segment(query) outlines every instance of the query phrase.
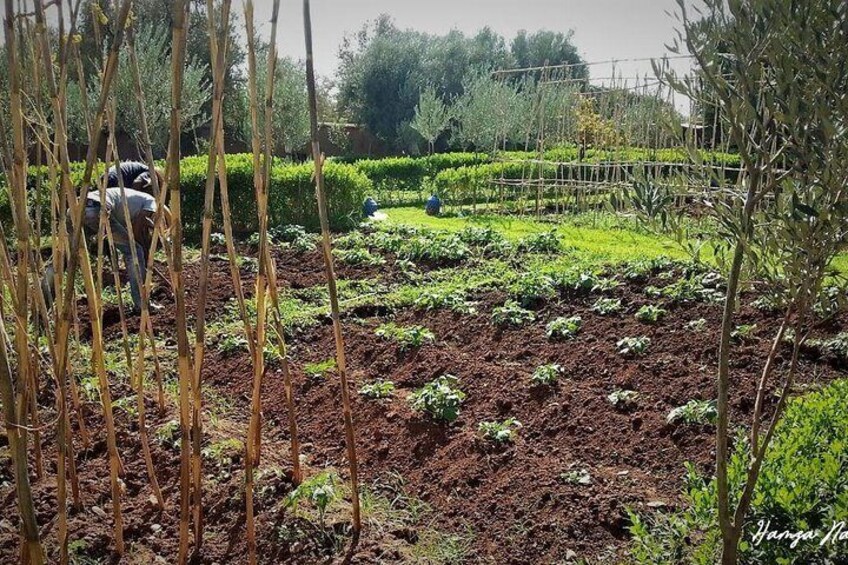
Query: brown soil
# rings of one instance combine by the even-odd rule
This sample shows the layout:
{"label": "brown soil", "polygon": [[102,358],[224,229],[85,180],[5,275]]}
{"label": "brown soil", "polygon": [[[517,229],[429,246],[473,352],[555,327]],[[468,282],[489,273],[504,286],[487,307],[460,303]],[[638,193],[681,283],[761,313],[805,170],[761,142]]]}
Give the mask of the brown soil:
{"label": "brown soil", "polygon": [[[469,563],[558,563],[572,556],[620,559],[628,541],[626,510],[679,505],[684,462],[693,461],[702,472],[711,473],[714,451],[712,426],[667,425],[667,412],[693,398],[714,399],[716,346],[722,306],[702,303],[677,304],[646,298],[644,286],[668,282],[648,281],[624,285],[612,292],[626,307],[624,312],[602,317],[589,309],[597,296],[564,296],[537,309],[537,321],[525,327],[501,330],[491,323],[491,310],[504,302],[505,294],[496,290],[479,296],[478,315],[402,310],[389,317],[345,318],[344,323],[361,482],[369,486],[396,473],[404,478],[407,492],[429,503],[436,529],[470,535]],[[124,521],[129,561],[175,562],[178,534],[178,449],[154,441],[154,461],[168,503],[164,512],[154,509],[134,419],[117,409],[120,451],[125,467]],[[324,323],[295,336],[291,343],[298,422],[306,463],[313,471],[330,465],[347,477],[338,380],[306,378],[301,367],[334,356],[332,326]],[[198,563],[246,563],[241,459],[237,452],[231,463],[205,462],[206,539]],[[111,550],[111,509],[104,429],[95,404],[85,406],[94,441],[87,450],[75,439],[84,509],[70,514],[71,540],[84,540],[87,555],[107,556]],[[210,347],[202,370],[207,393],[232,403],[231,415],[205,422],[211,438],[244,438],[252,378],[248,355],[223,356]],[[331,552],[317,536],[292,544],[280,539],[277,526],[298,521],[275,508],[291,488],[289,477],[281,476],[258,502],[258,529],[261,563],[320,563]],[[753,338],[733,346],[732,421],[742,424],[750,419],[757,378],[780,320],[745,305],[737,323],[758,324]],[[287,418],[282,376],[271,367],[263,385],[264,432],[263,468],[290,469]],[[467,395],[458,420],[452,425],[439,424],[411,410],[405,397],[414,389],[446,372],[458,376]],[[404,546],[414,541],[419,532],[381,531],[368,525],[352,555],[353,563],[397,562]],[[55,551],[55,454],[51,427],[43,436],[45,476],[34,483],[39,518],[48,548]],[[304,255],[279,254],[276,258],[281,284],[301,289],[324,282],[322,257],[316,252]],[[436,343],[408,353],[374,336],[374,328],[390,318],[401,324],[424,324],[437,335]],[[523,424],[516,443],[496,450],[477,438],[478,422],[515,417]],[[233,295],[226,261],[213,261],[208,311],[210,318]],[[551,343],[544,335],[544,326],[551,318],[580,314],[583,326],[575,340]],[[846,375],[844,369],[806,355],[801,361],[800,384],[823,382]],[[0,563],[14,562],[18,545],[12,509],[0,521]],[[392,400],[371,401],[356,394],[362,384],[378,378],[394,380],[398,390]],[[538,365],[556,362],[565,368],[565,376],[553,387],[530,387],[530,375]],[[628,360],[615,351],[618,338],[642,335],[652,338],[646,356]],[[632,316],[640,305],[661,302],[669,314],[656,325],[641,324]],[[612,406],[606,396],[618,387],[639,392],[639,405],[626,411]],[[173,332],[173,302],[163,289],[156,298],[168,307],[153,319],[158,332]],[[7,458],[0,458],[0,498],[10,510],[15,501]],[[340,277],[393,279],[392,268],[340,268]],[[147,404],[153,431],[175,416],[174,406],[158,417],[152,393]],[[188,311],[193,313],[198,265],[187,266]],[[589,471],[591,485],[570,485],[561,475],[577,468]],[[120,337],[117,312],[110,308],[104,316],[107,338]],[[52,386],[45,383],[41,399],[44,422],[52,418]],[[708,331],[700,334],[684,328],[686,321],[706,318]],[[243,269],[245,290],[252,291],[252,274]],[[787,365],[787,351],[780,352],[778,372]],[[115,399],[130,392],[116,386]],[[840,328],[839,320],[827,328],[828,334]],[[333,526],[345,533],[343,519]]]}

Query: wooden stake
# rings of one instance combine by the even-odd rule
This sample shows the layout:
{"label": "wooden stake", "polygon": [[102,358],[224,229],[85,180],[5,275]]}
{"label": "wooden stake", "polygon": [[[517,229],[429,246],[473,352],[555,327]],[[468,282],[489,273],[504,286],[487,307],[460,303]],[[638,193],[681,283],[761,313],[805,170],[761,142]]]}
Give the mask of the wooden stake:
{"label": "wooden stake", "polygon": [[336,348],[336,359],[340,380],[344,422],[350,471],[353,503],[353,529],[357,534],[361,529],[361,524],[358,479],[358,468],[355,445],[355,436],[350,403],[343,337],[338,302],[338,297],[331,245],[326,194],[324,189],[323,162],[318,136],[317,100],[313,59],[311,18],[309,0],[303,0],[304,23],[306,50],[306,66],[310,113],[312,154],[315,165],[316,192],[322,235],[322,248],[328,285]]}

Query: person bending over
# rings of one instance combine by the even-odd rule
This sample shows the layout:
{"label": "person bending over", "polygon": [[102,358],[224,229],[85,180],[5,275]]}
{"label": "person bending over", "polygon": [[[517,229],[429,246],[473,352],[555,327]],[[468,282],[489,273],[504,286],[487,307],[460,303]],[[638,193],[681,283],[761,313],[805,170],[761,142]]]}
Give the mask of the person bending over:
{"label": "person bending over", "polygon": [[[101,178],[101,183],[105,177],[106,184],[106,188],[116,188],[121,186],[121,179],[123,182],[123,187],[151,194],[153,193],[153,182],[149,167],[144,163],[137,161],[122,161],[117,169],[113,164]],[[160,189],[163,187],[163,177],[162,173],[158,168],[154,168],[153,174],[156,175]]]}
{"label": "person bending over", "polygon": [[[111,233],[112,242],[122,255],[129,275],[130,289],[135,313],[141,312],[142,300],[140,289],[146,277],[146,267],[154,230],[154,218],[157,208],[156,199],[150,194],[129,188],[112,188],[105,189],[105,198],[102,203],[100,190],[89,191],[86,196],[83,225],[86,236],[94,236],[99,232],[101,209],[105,210]],[[42,289],[47,307],[51,308],[53,304],[53,284],[55,273],[53,262],[46,264],[45,275],[42,280]],[[133,266],[130,231],[132,231],[138,263],[138,271]],[[163,207],[165,227],[170,225],[170,212],[167,207]],[[149,300],[149,310],[157,311],[161,309],[160,305]],[[124,204],[125,200],[129,213],[129,217],[125,215]],[[70,225],[70,210],[68,221]]]}

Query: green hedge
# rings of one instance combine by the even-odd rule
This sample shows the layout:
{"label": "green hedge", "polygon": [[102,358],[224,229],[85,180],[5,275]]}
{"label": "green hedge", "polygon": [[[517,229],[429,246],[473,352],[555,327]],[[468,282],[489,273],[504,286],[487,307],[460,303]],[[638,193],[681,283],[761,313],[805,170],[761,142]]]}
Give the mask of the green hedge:
{"label": "green hedge", "polygon": [[[479,197],[481,189],[485,188],[482,180],[494,170],[484,168],[494,164],[491,155],[483,153],[443,153],[422,157],[393,157],[378,159],[361,159],[352,161],[355,167],[366,175],[374,184],[374,196],[382,206],[413,205],[422,203],[434,190],[450,198],[452,194],[462,194],[464,199],[473,198],[474,190]],[[682,165],[691,161],[689,153],[683,148],[650,149],[644,148],[587,149],[581,160],[578,146],[559,146],[544,151],[543,160],[559,163],[571,163],[579,161],[588,164],[597,164],[607,162],[624,162],[637,163],[645,161],[667,163],[662,172],[667,173],[677,164]],[[739,155],[700,150],[700,157],[703,161],[735,167],[739,165]],[[504,151],[496,153],[499,161],[537,160],[540,154],[532,151]],[[559,178],[577,178],[579,166],[572,166],[571,172],[566,165],[559,165]],[[522,179],[520,169],[510,168],[504,178]],[[528,167],[532,165],[511,163],[510,167]],[[470,171],[475,166],[484,166],[477,173]],[[553,178],[553,171],[548,171],[544,174],[549,178]],[[588,174],[589,169],[584,168],[582,174]],[[450,171],[464,169],[456,174]],[[594,168],[591,173],[598,175]],[[500,177],[500,169],[495,176]]]}
{"label": "green hedge", "polygon": [[[298,224],[314,231],[320,229],[314,185],[312,163],[294,164],[274,159],[269,190],[269,225]],[[330,224],[332,229],[341,230],[351,227],[359,221],[363,199],[373,191],[371,181],[353,165],[329,162],[324,167]],[[253,163],[251,154],[232,154],[226,156],[228,187],[234,231],[242,234],[257,231],[257,221],[253,182]],[[182,212],[186,233],[189,237],[197,235],[200,231],[206,182],[207,156],[185,157],[181,163],[181,194]],[[31,210],[39,200],[43,218],[50,218],[50,185],[45,167],[30,167],[29,183],[34,187],[38,175],[43,179],[40,195],[33,189],[29,190]],[[0,219],[6,227],[13,224],[6,187],[0,187]],[[76,186],[82,179],[84,164],[74,163],[71,170],[71,178]],[[220,199],[215,197],[216,227],[221,225]],[[105,169],[101,164],[96,171],[98,175]]]}
{"label": "green hedge", "polygon": [[374,185],[374,195],[381,205],[397,205],[423,202],[428,196],[427,184],[441,171],[465,166],[477,165],[490,162],[490,156],[482,153],[456,153],[435,154],[424,157],[392,157],[380,159],[363,159],[353,162],[354,166],[368,177]]}
{"label": "green hedge", "polygon": [[[271,171],[271,183],[269,189],[269,225],[295,224],[302,225],[309,230],[318,231],[319,224],[312,163],[294,164],[275,159]],[[362,202],[372,190],[371,180],[351,165],[332,162],[325,163],[324,172],[330,224],[333,230],[343,230],[356,224],[360,218]],[[249,154],[231,154],[226,156],[228,189],[234,231],[242,233],[254,232],[257,228],[257,218],[253,179],[253,156]],[[181,183],[183,215],[187,233],[192,234],[199,232],[205,191],[207,160],[205,156],[183,158]],[[215,198],[216,225],[220,225],[221,212],[220,200]]]}

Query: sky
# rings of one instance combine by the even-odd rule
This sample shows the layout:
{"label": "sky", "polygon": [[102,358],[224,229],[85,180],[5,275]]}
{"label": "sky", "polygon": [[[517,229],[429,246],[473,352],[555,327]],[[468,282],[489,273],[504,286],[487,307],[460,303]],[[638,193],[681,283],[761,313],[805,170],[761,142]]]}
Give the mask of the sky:
{"label": "sky", "polygon": [[[522,28],[531,32],[537,30],[574,31],[573,41],[586,62],[658,57],[668,52],[665,46],[675,37],[677,2],[672,0],[347,0],[311,0],[316,73],[332,76],[337,66],[337,52],[344,36],[356,32],[366,21],[374,19],[383,13],[389,14],[400,28],[410,28],[434,34],[443,34],[455,28],[471,35],[486,25],[510,40]],[[282,0],[278,31],[278,47],[282,54],[302,59],[305,52],[303,30],[302,1]],[[269,34],[272,0],[255,0],[255,21],[265,35]],[[650,61],[636,62],[621,61],[615,68],[625,76],[634,76],[652,72]],[[593,77],[611,76],[612,64],[590,66],[590,72]],[[676,69],[685,72],[690,65],[687,59],[670,61]]]}

